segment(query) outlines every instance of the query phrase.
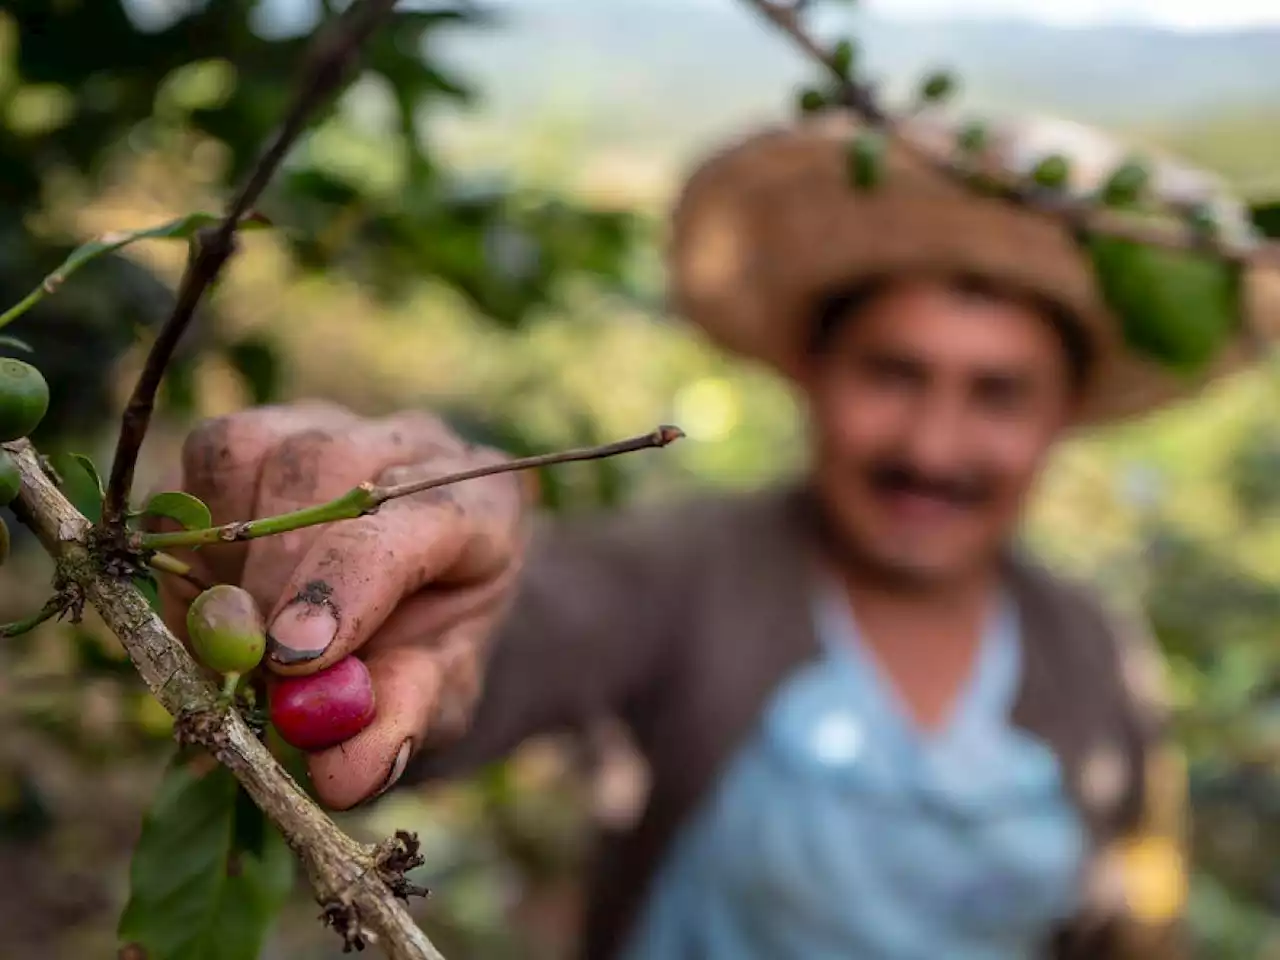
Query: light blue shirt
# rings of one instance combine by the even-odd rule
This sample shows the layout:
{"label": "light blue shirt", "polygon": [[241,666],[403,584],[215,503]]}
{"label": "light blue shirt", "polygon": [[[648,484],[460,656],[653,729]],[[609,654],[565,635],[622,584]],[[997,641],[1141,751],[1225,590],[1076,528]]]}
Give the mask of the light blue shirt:
{"label": "light blue shirt", "polygon": [[1021,668],[1017,613],[1006,598],[984,633],[974,671],[945,729],[926,737],[917,732],[871,652],[863,645],[843,594],[828,588],[816,598],[814,616],[825,654],[786,679],[766,708],[758,728],[675,842],[623,960],[1021,960],[1037,956],[1052,925],[1074,912],[1086,840],[1085,828],[1064,791],[1055,755],[1009,721]]}

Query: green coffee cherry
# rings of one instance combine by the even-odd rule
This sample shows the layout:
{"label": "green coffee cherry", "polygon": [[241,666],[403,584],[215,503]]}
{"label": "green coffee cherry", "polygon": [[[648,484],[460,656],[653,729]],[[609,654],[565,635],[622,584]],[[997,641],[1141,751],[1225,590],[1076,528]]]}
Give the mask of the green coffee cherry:
{"label": "green coffee cherry", "polygon": [[23,361],[10,357],[0,358],[0,442],[12,441],[27,436],[37,427],[47,412],[50,397],[48,384],[38,369]]}
{"label": "green coffee cherry", "polygon": [[21,478],[16,462],[7,452],[0,450],[0,506],[7,506],[15,500],[21,488]]}
{"label": "green coffee cherry", "polygon": [[973,122],[968,124],[961,130],[957,139],[961,151],[970,154],[980,153],[986,148],[988,141],[988,131],[984,124],[977,122]]}
{"label": "green coffee cherry", "polygon": [[849,146],[847,159],[849,180],[856,188],[871,188],[881,181],[883,173],[885,146],[884,137],[875,131],[863,131],[856,136]]}
{"label": "green coffee cherry", "polygon": [[832,65],[842,78],[848,79],[852,76],[855,60],[855,48],[853,42],[847,39],[842,39],[834,48],[832,54]]}
{"label": "green coffee cherry", "polygon": [[1032,177],[1037,184],[1043,187],[1054,189],[1060,189],[1068,183],[1070,172],[1069,162],[1065,157],[1055,154],[1045,158],[1038,163],[1033,172]]}
{"label": "green coffee cherry", "polygon": [[187,624],[191,645],[196,655],[206,666],[223,674],[243,674],[257,666],[266,651],[265,625],[260,611],[249,593],[238,586],[220,584],[210,588],[199,595],[188,609]]}
{"label": "green coffee cherry", "polygon": [[1137,202],[1147,187],[1150,180],[1150,173],[1144,165],[1135,160],[1128,160],[1119,166],[1110,176],[1102,191],[1103,202],[1108,205],[1117,207],[1128,206]]}
{"label": "green coffee cherry", "polygon": [[925,102],[937,102],[945,99],[953,93],[956,85],[954,77],[950,74],[943,72],[937,72],[927,77],[921,85],[920,96]]}
{"label": "green coffee cherry", "polygon": [[798,106],[801,113],[806,114],[812,114],[821,111],[827,104],[827,98],[820,90],[809,88],[801,91],[798,100]]}

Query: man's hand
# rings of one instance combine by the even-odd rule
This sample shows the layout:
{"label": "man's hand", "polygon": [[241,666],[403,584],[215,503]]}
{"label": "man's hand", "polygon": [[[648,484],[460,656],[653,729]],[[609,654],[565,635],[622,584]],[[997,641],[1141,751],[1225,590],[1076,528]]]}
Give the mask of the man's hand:
{"label": "man's hand", "polygon": [[[311,775],[320,799],[331,808],[346,809],[391,787],[427,737],[462,728],[478,693],[485,644],[512,590],[523,550],[523,483],[515,473],[470,480],[387,502],[372,515],[244,542],[173,551],[204,581],[240,584],[254,596],[268,623],[267,670],[274,675],[310,674],[354,653],[367,664],[375,685],[377,717],[373,724],[343,744],[308,756]],[[466,445],[439,420],[422,412],[368,420],[332,404],[311,403],[259,408],[205,422],[186,439],[180,475],[163,488],[188,491],[208,504],[216,524],[275,515],[328,501],[366,480],[385,485],[450,474],[503,459],[496,452]],[[162,576],[161,598],[164,620],[186,642],[186,611],[199,590],[179,578]]]}

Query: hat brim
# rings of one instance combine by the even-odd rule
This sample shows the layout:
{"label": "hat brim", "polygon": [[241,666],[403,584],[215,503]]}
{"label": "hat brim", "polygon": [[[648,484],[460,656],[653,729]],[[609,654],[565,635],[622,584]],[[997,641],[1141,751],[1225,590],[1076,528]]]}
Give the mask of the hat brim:
{"label": "hat brim", "polygon": [[1099,289],[1090,261],[1061,221],[1047,214],[977,194],[912,153],[891,146],[885,153],[880,183],[871,191],[850,188],[846,145],[856,128],[848,119],[808,122],[758,133],[710,157],[687,180],[673,212],[668,250],[671,307],[724,349],[766,363],[789,377],[799,374],[820,299],[835,289],[890,274],[944,271],[979,275],[1052,299],[1083,324],[1094,351],[1093,371],[1077,422],[1099,424],[1133,416],[1198,392],[1208,383],[1252,363],[1280,325],[1280,272],[1251,266],[1244,277],[1243,315],[1239,329],[1205,369],[1186,375],[1129,348]]}

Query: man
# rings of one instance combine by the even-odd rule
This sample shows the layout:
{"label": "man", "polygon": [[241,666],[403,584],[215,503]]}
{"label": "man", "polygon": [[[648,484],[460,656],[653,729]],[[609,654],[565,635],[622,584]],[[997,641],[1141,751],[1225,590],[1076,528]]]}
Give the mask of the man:
{"label": "man", "polygon": [[[809,411],[813,457],[807,476],[772,489],[525,528],[520,481],[501,475],[386,504],[375,516],[191,555],[209,578],[245,584],[268,613],[274,673],[310,673],[354,652],[367,662],[377,687],[378,720],[345,744],[308,757],[314,787],[325,804],[345,810],[400,784],[468,773],[535,735],[621,718],[651,768],[651,791],[637,824],[602,834],[590,878],[584,956],[633,960],[868,958],[1176,958],[1183,891],[1182,778],[1167,748],[1150,647],[1106,615],[1089,593],[1050,574],[1010,545],[1022,506],[1056,440],[1070,429],[1137,413],[1190,388],[1125,349],[1084,261],[1056,221],[978,198],[902,152],[890,152],[882,185],[868,194],[847,186],[844,118],[829,117],[751,137],[711,159],[689,182],[677,208],[670,261],[675,307],[729,350],[771,364],[793,381]],[[471,448],[423,413],[370,421],[324,403],[250,410],[200,426],[184,446],[181,486],[206,500],[218,522],[275,514],[333,497],[365,479],[393,482],[456,471],[498,455]],[[165,616],[180,631],[190,594],[166,584]],[[1280,315],[1259,293],[1249,321]],[[1233,345],[1213,374],[1239,364]]]}

